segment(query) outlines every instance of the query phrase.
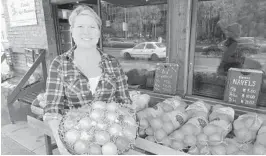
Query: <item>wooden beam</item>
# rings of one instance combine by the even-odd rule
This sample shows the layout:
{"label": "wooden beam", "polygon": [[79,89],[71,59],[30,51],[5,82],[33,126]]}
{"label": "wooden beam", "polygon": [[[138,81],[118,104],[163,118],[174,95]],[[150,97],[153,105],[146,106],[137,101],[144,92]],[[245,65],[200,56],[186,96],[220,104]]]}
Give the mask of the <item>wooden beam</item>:
{"label": "wooden beam", "polygon": [[26,87],[21,89],[17,97],[17,99],[22,99],[28,94],[35,92],[35,93],[39,93],[43,90],[45,90],[44,86],[45,84],[45,82],[44,81],[40,81],[33,84],[30,84],[30,85]]}
{"label": "wooden beam", "polygon": [[32,74],[36,69],[43,59],[44,60],[45,60],[45,56],[46,52],[44,50],[33,64],[31,67],[23,77],[20,81],[16,87],[12,92],[7,98],[7,104],[9,105],[15,102],[18,98],[21,91],[25,84],[28,80]]}
{"label": "wooden beam", "polygon": [[186,91],[184,86],[185,80],[185,72],[187,72],[185,68],[188,68],[184,65],[187,63],[186,57],[188,56],[186,55],[187,49],[187,44],[189,44],[188,39],[187,39],[190,29],[188,25],[190,18],[190,14],[189,10],[190,8],[189,4],[190,4],[188,0],[168,0],[168,4],[169,8],[168,12],[169,16],[169,31],[168,44],[170,47],[168,48],[169,53],[169,57],[168,59],[170,63],[176,63],[179,65],[178,78],[178,82],[177,86],[178,90],[178,94],[184,95],[185,91]]}
{"label": "wooden beam", "polygon": [[[101,19],[102,19],[101,6],[101,0],[97,0],[97,13],[100,18]],[[103,52],[103,33],[100,35],[99,44],[100,48]],[[103,27],[100,28],[103,29]],[[102,30],[100,31],[103,32]]]}
{"label": "wooden beam", "polygon": [[185,153],[177,150],[175,150],[166,146],[161,145],[147,140],[142,138],[140,138],[138,137],[135,142],[135,145],[136,147],[144,150],[157,155],[189,155]]}
{"label": "wooden beam", "polygon": [[85,2],[91,4],[97,4],[97,0],[51,0],[51,3],[54,4],[59,4],[57,5],[63,4],[72,3],[81,2]]}
{"label": "wooden beam", "polygon": [[195,56],[196,38],[196,32],[197,20],[197,16],[198,0],[192,0],[192,8],[191,21],[190,36],[189,59],[189,63],[188,76],[187,81],[188,85],[186,94],[188,95],[192,95],[193,84],[194,66]]}

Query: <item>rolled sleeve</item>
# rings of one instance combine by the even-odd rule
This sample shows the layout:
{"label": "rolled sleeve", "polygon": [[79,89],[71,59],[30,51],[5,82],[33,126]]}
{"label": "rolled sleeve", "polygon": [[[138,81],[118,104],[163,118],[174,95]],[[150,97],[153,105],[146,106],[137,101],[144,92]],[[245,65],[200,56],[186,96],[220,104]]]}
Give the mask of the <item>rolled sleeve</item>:
{"label": "rolled sleeve", "polygon": [[119,62],[116,59],[117,69],[117,80],[116,85],[117,83],[116,87],[117,85],[116,93],[116,97],[119,102],[127,104],[131,104],[132,102],[129,95],[128,89],[127,78]]}
{"label": "rolled sleeve", "polygon": [[47,105],[46,106],[44,109],[44,113],[51,114],[61,114],[62,116],[64,109],[64,88],[61,76],[62,71],[61,73],[62,66],[61,66],[59,57],[58,57],[54,59],[50,66],[49,72],[46,84],[46,98],[45,100]]}

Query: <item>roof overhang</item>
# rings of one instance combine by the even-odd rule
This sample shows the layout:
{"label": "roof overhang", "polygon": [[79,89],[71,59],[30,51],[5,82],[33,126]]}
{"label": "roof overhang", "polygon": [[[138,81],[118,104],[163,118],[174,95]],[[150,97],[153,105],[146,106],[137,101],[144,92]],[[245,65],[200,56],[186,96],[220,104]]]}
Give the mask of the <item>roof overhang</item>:
{"label": "roof overhang", "polygon": [[141,6],[150,5],[165,4],[167,3],[167,0],[103,0],[109,3],[113,4],[117,6],[126,7],[132,7]]}
{"label": "roof overhang", "polygon": [[[149,5],[166,4],[167,2],[167,0],[103,0],[106,2],[117,6],[124,7],[131,7],[140,6]],[[51,0],[51,3],[54,4],[58,4],[58,5],[70,3],[75,3],[80,2],[80,3],[97,4],[97,0]]]}
{"label": "roof overhang", "polygon": [[58,5],[71,3],[84,2],[85,2],[89,4],[97,4],[97,0],[51,0],[51,3],[54,4],[58,4]]}

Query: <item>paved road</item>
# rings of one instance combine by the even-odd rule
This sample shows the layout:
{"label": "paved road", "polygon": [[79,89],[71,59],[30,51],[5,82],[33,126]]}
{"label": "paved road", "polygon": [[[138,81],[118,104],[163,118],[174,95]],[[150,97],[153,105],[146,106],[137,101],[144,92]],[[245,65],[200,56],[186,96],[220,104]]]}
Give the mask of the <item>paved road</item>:
{"label": "paved road", "polygon": [[[155,69],[157,63],[162,62],[164,61],[153,62],[155,61],[141,60],[127,60],[123,59],[120,55],[120,51],[123,49],[111,48],[104,48],[104,52],[105,52],[117,58],[120,62],[124,70],[127,71],[133,68],[144,68],[150,70]],[[197,52],[195,56],[195,63],[194,61],[195,66],[194,70],[196,71],[200,71],[215,72],[220,63],[221,58],[219,57],[208,57],[200,54],[202,53],[198,52]],[[265,65],[266,63],[266,54],[260,54],[256,55],[252,55],[248,57],[252,59],[253,59],[259,62],[263,65]]]}

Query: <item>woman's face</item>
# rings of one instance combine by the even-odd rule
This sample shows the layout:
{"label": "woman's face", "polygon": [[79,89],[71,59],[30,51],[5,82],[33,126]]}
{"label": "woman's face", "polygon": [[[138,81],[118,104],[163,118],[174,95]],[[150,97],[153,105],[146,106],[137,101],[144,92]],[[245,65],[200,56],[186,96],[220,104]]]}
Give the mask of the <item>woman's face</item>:
{"label": "woman's face", "polygon": [[74,23],[72,29],[71,27],[72,36],[77,46],[79,46],[85,48],[91,48],[96,46],[99,40],[100,36],[100,31],[99,27],[96,22],[94,18],[90,16],[86,15],[79,15],[75,18]]}

